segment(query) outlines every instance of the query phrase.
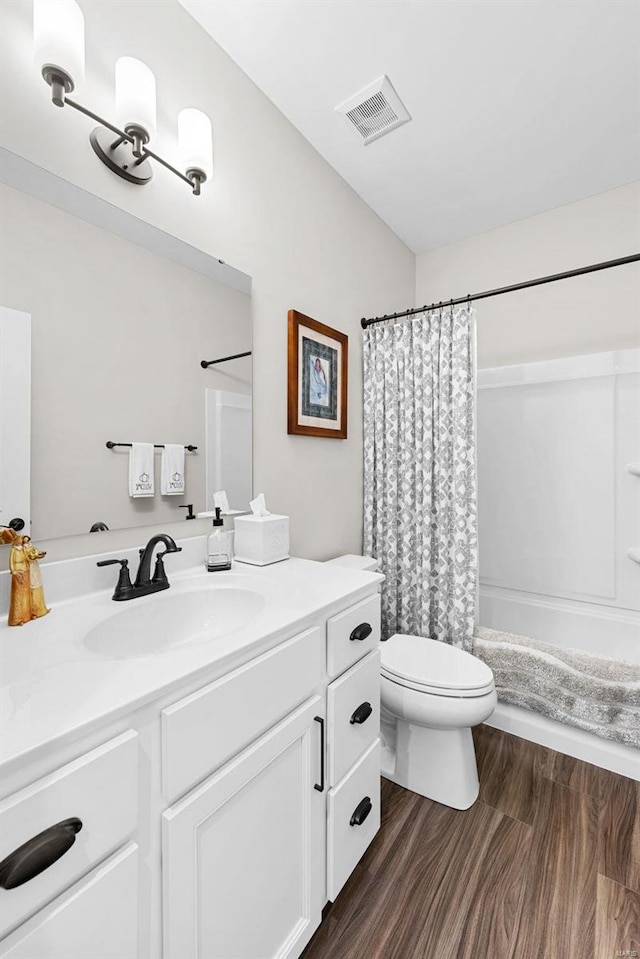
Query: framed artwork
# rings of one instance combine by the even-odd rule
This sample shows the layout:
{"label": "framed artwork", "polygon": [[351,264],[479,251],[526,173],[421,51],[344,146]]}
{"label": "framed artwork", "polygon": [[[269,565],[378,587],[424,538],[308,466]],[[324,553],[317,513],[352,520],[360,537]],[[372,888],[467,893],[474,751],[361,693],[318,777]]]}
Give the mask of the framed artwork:
{"label": "framed artwork", "polygon": [[321,323],[295,310],[289,310],[288,318],[288,433],[311,436],[343,439],[347,437],[348,336]]}

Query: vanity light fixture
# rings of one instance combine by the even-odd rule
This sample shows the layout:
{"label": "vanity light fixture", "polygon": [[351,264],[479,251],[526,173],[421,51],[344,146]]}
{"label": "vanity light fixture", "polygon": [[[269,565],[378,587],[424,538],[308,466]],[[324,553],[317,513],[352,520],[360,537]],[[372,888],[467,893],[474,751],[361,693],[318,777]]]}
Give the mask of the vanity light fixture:
{"label": "vanity light fixture", "polygon": [[95,153],[110,170],[129,182],[141,185],[149,181],[154,174],[149,159],[155,160],[190,185],[194,195],[201,195],[201,184],[213,175],[212,131],[209,117],[201,111],[190,108],[182,110],[178,117],[178,148],[185,172],[181,172],[153,151],[149,145],[156,131],[156,84],[153,72],[142,62],[126,55],[117,60],[115,70],[116,124],[111,123],[68,96],[84,78],[84,17],[75,0],[34,0],[34,50],[37,66],[46,82],[50,85],[53,104],[60,107],[67,105],[101,124],[90,133],[90,143]]}

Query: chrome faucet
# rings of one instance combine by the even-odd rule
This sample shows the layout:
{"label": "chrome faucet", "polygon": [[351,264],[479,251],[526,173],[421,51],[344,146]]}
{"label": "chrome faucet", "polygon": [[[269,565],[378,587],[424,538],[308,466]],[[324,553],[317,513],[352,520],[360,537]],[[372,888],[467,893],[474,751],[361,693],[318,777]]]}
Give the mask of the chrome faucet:
{"label": "chrome faucet", "polygon": [[[164,566],[163,557],[168,553],[176,553],[182,550],[178,547],[172,537],[164,533],[153,535],[144,548],[140,552],[140,561],[135,581],[132,585],[128,565],[128,559],[113,559],[100,561],[96,564],[101,567],[120,563],[121,567],[117,584],[112,598],[116,601],[125,601],[166,589],[170,587]],[[159,543],[165,544],[165,550],[157,554],[153,578],[150,574],[153,551]]]}

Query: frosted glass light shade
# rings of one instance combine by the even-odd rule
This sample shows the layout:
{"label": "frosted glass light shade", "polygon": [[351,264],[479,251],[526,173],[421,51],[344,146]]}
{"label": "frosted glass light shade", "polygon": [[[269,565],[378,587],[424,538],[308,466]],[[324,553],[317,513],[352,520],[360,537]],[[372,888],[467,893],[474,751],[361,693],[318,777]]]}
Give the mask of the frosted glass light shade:
{"label": "frosted glass light shade", "polygon": [[212,128],[210,118],[201,111],[191,108],[181,110],[178,116],[178,143],[181,167],[184,171],[191,170],[199,170],[203,172],[207,179],[211,178],[213,171],[213,159]]}
{"label": "frosted glass light shade", "polygon": [[55,67],[71,80],[72,87],[84,79],[85,67],[84,34],[84,17],[75,0],[34,0],[34,54],[35,62],[39,70],[46,66]]}
{"label": "frosted glass light shade", "polygon": [[131,57],[121,57],[116,61],[115,70],[116,105],[117,124],[122,128],[132,125],[142,128],[152,139],[156,130],[156,83],[154,74],[143,62]]}

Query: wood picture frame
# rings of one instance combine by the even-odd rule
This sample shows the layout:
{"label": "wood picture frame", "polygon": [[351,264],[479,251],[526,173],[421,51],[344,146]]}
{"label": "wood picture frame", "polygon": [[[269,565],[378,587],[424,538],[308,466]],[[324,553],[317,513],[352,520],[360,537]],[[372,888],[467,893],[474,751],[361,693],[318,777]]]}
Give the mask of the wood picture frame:
{"label": "wood picture frame", "polygon": [[288,433],[292,434],[339,439],[347,439],[348,393],[348,336],[295,310],[288,311]]}

